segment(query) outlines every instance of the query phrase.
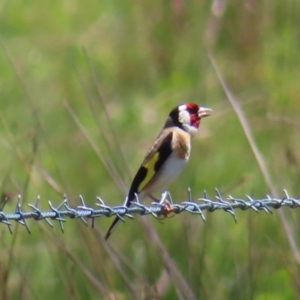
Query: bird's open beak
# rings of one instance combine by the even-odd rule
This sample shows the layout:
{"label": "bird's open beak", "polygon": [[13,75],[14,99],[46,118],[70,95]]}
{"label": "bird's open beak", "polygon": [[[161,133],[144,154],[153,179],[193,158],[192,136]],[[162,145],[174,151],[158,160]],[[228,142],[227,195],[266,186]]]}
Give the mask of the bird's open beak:
{"label": "bird's open beak", "polygon": [[198,117],[201,118],[203,118],[211,115],[212,111],[212,109],[207,108],[203,107],[199,107],[198,113]]}

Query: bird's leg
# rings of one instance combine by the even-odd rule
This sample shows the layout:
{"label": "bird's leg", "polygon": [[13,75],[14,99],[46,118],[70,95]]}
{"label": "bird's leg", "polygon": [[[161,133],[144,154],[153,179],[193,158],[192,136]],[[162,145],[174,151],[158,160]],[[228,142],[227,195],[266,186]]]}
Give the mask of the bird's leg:
{"label": "bird's leg", "polygon": [[167,195],[164,193],[161,199],[158,199],[153,196],[154,195],[149,194],[148,196],[157,204],[159,204],[163,206],[163,215],[166,217],[168,217],[169,214],[174,211],[174,207],[173,207],[172,203],[169,202],[167,198]]}
{"label": "bird's leg", "polygon": [[169,201],[165,200],[165,203],[162,204],[164,208],[164,209],[163,213],[165,217],[169,217],[169,214],[173,212],[174,212],[174,208],[172,204]]}
{"label": "bird's leg", "polygon": [[159,203],[160,201],[161,200],[156,198],[152,195],[150,194],[148,195],[150,199],[152,199],[155,203]]}

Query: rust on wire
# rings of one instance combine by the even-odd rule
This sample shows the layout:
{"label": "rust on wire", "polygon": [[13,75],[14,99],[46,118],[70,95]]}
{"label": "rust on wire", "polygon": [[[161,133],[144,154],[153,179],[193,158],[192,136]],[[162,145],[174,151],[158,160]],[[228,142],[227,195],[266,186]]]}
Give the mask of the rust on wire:
{"label": "rust on wire", "polygon": [[32,219],[36,221],[44,220],[50,227],[53,227],[51,221],[58,221],[62,232],[64,231],[64,224],[67,218],[74,219],[79,219],[87,225],[86,219],[91,219],[93,227],[95,218],[102,217],[110,217],[117,216],[124,221],[125,217],[129,218],[133,218],[132,214],[147,215],[151,215],[156,218],[164,217],[170,213],[177,214],[184,212],[198,215],[205,221],[204,210],[211,212],[221,210],[228,213],[233,217],[235,222],[237,221],[235,211],[237,209],[245,210],[252,209],[257,212],[264,211],[268,214],[272,213],[271,209],[278,209],[285,206],[291,208],[298,208],[300,205],[300,198],[291,198],[285,189],[283,198],[274,198],[267,194],[264,198],[256,199],[246,194],[246,199],[235,198],[231,195],[223,197],[217,188],[214,198],[209,198],[205,190],[203,196],[193,200],[190,188],[188,191],[188,199],[180,203],[174,203],[170,193],[167,191],[162,194],[161,200],[150,205],[145,205],[139,202],[137,194],[136,199],[129,208],[123,205],[119,206],[108,206],[99,196],[97,199],[96,208],[87,206],[85,201],[82,195],[79,196],[80,205],[76,207],[71,207],[65,194],[63,201],[56,207],[48,200],[49,210],[43,211],[39,209],[40,200],[40,196],[38,196],[35,204],[27,204],[32,209],[28,211],[23,211],[21,203],[22,199],[19,194],[15,212],[9,213],[4,211],[7,201],[3,201],[0,207],[0,223],[6,225],[11,234],[12,232],[12,221],[15,221],[22,225],[30,232],[27,220]]}

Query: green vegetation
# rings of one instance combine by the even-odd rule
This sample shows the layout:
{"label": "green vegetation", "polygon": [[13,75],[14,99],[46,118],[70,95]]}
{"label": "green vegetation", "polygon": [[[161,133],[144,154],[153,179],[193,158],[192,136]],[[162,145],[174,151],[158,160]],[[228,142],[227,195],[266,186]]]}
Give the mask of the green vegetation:
{"label": "green vegetation", "polygon": [[[300,4],[296,1],[233,1],[181,1],[113,1],[13,1],[3,0],[0,5],[0,179],[2,196],[10,197],[4,211],[14,211],[18,194],[23,194],[23,208],[41,194],[41,208],[46,209],[48,200],[59,205],[65,192],[74,206],[79,205],[79,194],[83,195],[88,206],[94,206],[98,195],[111,205],[123,204],[126,190],[145,153],[157,135],[169,111],[180,102],[193,101],[214,109],[213,116],[203,121],[198,135],[194,140],[191,160],[187,168],[170,189],[175,203],[187,198],[187,188],[191,187],[195,198],[206,190],[212,196],[216,186],[225,194],[243,197],[246,193],[258,198],[270,192],[240,122],[224,91],[208,56],[212,54],[228,86],[242,107],[274,185],[279,192],[285,187],[294,197],[300,197],[299,173],[300,169],[299,139],[300,87],[300,39],[299,32]],[[68,220],[63,235],[55,222],[53,230],[41,222],[29,221],[31,236],[19,225],[13,223],[13,235],[0,223],[0,299],[190,299],[193,295],[195,299],[294,299],[300,294],[299,241],[299,210],[282,209],[269,215],[247,211],[237,211],[238,223],[234,223],[229,215],[221,212],[208,213],[206,224],[197,216],[185,213],[164,221],[164,225],[149,217],[145,218],[151,222],[178,273],[168,269],[161,249],[141,223],[141,216],[120,225],[107,244],[102,239],[112,219],[97,218],[93,229],[76,220]],[[84,131],[75,122],[76,117],[82,124]],[[106,168],[101,157],[109,163]],[[284,219],[290,228],[283,226]]]}

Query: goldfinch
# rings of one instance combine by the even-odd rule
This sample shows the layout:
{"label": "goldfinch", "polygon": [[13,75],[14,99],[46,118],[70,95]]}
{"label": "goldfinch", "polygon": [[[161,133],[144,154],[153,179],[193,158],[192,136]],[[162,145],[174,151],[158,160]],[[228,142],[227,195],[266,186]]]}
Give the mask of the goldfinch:
{"label": "goldfinch", "polygon": [[[210,116],[212,110],[208,108],[202,107],[194,103],[188,103],[177,106],[171,111],[167,120],[163,128],[159,134],[155,142],[148,152],[146,156],[134,178],[124,204],[128,208],[137,196],[140,201],[147,197],[154,199],[153,193],[165,189],[179,175],[186,165],[190,156],[191,146],[191,138],[196,134],[199,127],[201,118]],[[105,237],[106,241],[108,239],[120,220],[120,218],[116,217],[109,229]]]}

